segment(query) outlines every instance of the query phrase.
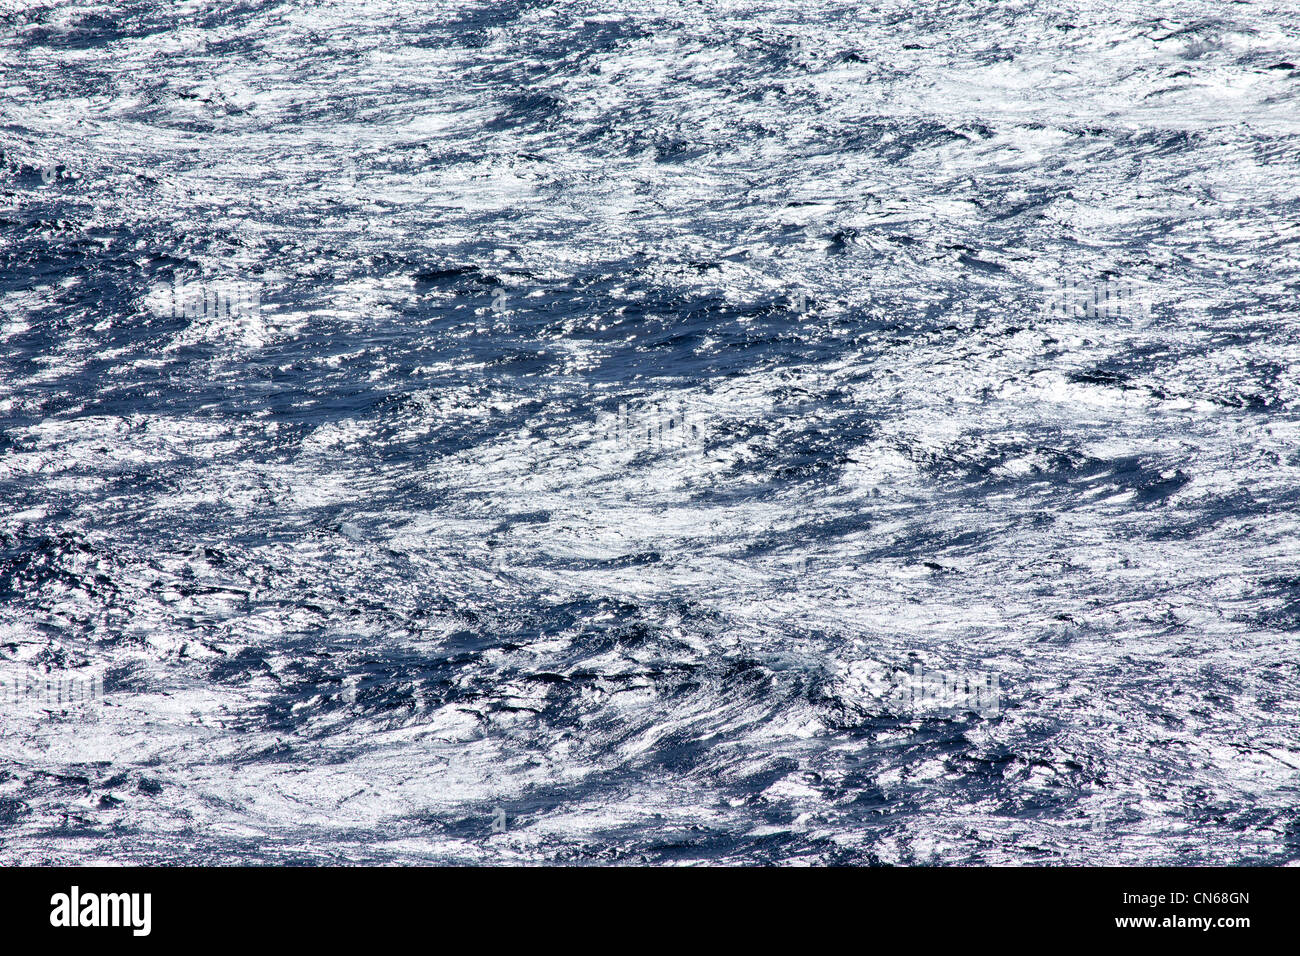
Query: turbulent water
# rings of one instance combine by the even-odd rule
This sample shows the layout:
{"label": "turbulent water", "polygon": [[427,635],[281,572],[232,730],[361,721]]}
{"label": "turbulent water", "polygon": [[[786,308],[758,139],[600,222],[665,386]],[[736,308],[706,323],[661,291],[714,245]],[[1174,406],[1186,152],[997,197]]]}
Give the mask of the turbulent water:
{"label": "turbulent water", "polygon": [[0,10],[0,858],[9,863],[1280,863],[1300,860],[1300,316],[1300,10],[1291,2],[629,0],[534,2],[9,3]]}

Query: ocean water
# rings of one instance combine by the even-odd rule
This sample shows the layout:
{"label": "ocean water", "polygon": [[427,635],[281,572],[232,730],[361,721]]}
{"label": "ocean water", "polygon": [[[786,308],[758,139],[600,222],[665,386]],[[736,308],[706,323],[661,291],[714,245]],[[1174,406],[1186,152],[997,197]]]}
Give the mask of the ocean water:
{"label": "ocean water", "polygon": [[0,860],[10,863],[1280,864],[1300,860],[1300,10],[1293,3],[616,0],[594,2],[6,2],[0,2]]}

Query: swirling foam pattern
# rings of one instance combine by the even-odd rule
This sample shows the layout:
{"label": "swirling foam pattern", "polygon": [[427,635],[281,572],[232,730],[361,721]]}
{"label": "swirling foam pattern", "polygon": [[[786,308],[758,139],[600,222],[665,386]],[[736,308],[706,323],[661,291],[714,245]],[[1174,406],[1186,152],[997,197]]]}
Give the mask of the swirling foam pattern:
{"label": "swirling foam pattern", "polygon": [[[1280,863],[1300,859],[1300,319],[1300,51],[1292,2],[718,0],[8,3],[0,15],[0,666],[24,679],[102,678],[102,692],[68,701],[13,684],[0,709],[0,858],[7,862],[1140,863]],[[926,674],[958,688],[951,707],[925,696]]]}

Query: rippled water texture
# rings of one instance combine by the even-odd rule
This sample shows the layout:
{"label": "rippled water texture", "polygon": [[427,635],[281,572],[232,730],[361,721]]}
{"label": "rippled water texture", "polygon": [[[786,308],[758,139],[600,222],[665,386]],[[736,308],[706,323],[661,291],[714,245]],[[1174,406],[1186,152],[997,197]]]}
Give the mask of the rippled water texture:
{"label": "rippled water texture", "polygon": [[1300,859],[1300,447],[1300,265],[1300,10],[1283,2],[564,2],[8,3],[0,11],[0,663],[0,852],[4,862],[1281,863]]}

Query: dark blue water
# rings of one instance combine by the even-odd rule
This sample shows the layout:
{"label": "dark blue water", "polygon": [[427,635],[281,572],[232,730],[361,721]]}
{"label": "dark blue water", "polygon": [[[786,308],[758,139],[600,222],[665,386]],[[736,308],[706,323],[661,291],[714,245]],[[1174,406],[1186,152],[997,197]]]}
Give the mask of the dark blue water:
{"label": "dark blue water", "polygon": [[1300,130],[1295,12],[1283,4],[1180,4],[1176,19],[1153,20],[1143,4],[841,3],[482,3],[8,4],[0,8],[0,852],[4,862],[1282,863],[1300,858],[1300,565],[1299,346]]}

